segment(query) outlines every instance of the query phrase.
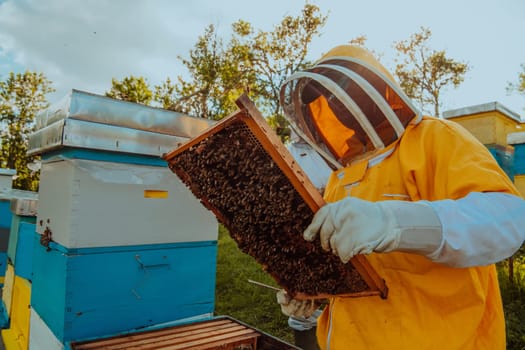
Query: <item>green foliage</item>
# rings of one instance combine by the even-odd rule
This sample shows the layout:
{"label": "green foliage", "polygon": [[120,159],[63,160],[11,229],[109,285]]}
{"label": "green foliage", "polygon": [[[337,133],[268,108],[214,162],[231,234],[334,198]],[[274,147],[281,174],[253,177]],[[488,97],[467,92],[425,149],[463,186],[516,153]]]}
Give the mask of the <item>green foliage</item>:
{"label": "green foliage", "polygon": [[504,308],[506,325],[507,347],[508,350],[525,350],[525,261],[522,255],[517,254],[514,263],[514,279],[509,278],[508,260],[498,264],[498,272],[503,304]]}
{"label": "green foliage", "polygon": [[253,68],[256,72],[258,85],[258,94],[264,96],[268,106],[275,115],[280,112],[279,99],[280,89],[285,79],[296,71],[311,64],[306,59],[310,42],[319,34],[321,27],[326,23],[326,17],[321,14],[317,6],[306,3],[299,16],[285,16],[281,22],[271,31],[254,30],[250,28],[249,24],[243,21],[239,21],[233,25],[236,40],[241,44],[246,46],[251,54]]}
{"label": "green foliage", "polygon": [[161,86],[157,87],[155,99],[166,108],[188,114],[205,118],[218,120],[228,115],[236,110],[235,100],[243,93],[247,93],[265,114],[270,116],[271,124],[275,125],[279,134],[285,141],[289,135],[288,125],[282,116],[279,103],[279,90],[286,77],[307,64],[306,57],[309,45],[326,21],[326,17],[320,14],[319,8],[307,3],[299,16],[287,16],[271,31],[255,30],[250,23],[240,20],[232,25],[233,33],[227,44],[218,37],[214,25],[208,26],[186,58],[178,57],[189,72],[190,79],[183,79],[180,75],[174,84],[169,79]]}
{"label": "green foliage", "polygon": [[289,140],[291,136],[291,130],[288,123],[283,114],[278,113],[271,116],[267,118],[268,123],[270,126],[276,133],[280,137],[283,142],[285,142]]}
{"label": "green foliage", "polygon": [[520,94],[524,97],[525,97],[525,63],[520,65],[522,70],[519,74],[517,83],[508,83],[507,88],[507,93],[510,94],[514,92],[516,92]]}
{"label": "green foliage", "polygon": [[237,47],[233,41],[226,45],[218,38],[214,25],[209,25],[201,36],[189,54],[189,58],[178,57],[191,75],[188,81],[179,76],[177,82],[173,85],[169,79],[161,86],[157,88],[156,99],[169,109],[204,118],[216,120],[221,119],[236,109],[235,101],[243,92],[248,92],[251,85],[255,84],[255,77],[248,58],[248,52],[242,47]]}
{"label": "green foliage", "polygon": [[154,87],[154,100],[164,109],[177,111],[176,101],[174,100],[173,95],[175,92],[176,86],[172,83],[170,78],[167,78],[162,84]]}
{"label": "green foliage", "polygon": [[306,3],[299,16],[285,16],[279,24],[274,27],[273,31],[254,30],[247,22],[239,21],[233,25],[235,35],[233,40],[244,46],[251,56],[252,67],[256,75],[256,83],[252,90],[261,101],[258,105],[269,117],[270,124],[276,127],[276,131],[284,142],[289,138],[290,131],[286,121],[283,117],[279,102],[280,98],[280,89],[286,78],[298,70],[303,69],[312,64],[306,60],[310,43],[316,36],[320,35],[320,31],[326,22],[327,16],[323,15],[317,6]]}
{"label": "green foliage", "polygon": [[112,89],[105,94],[111,97],[134,102],[149,104],[152,100],[163,108],[191,115],[218,121],[238,109],[234,101],[242,94],[247,93],[269,119],[270,124],[274,126],[284,142],[289,138],[290,131],[280,109],[279,100],[280,87],[286,78],[297,70],[309,65],[306,59],[309,46],[314,37],[319,35],[321,27],[325,24],[326,18],[315,5],[306,3],[299,16],[287,16],[271,31],[255,30],[250,23],[240,20],[232,25],[233,34],[226,44],[219,36],[213,24],[208,26],[190,51],[188,57],[178,57],[189,73],[189,79],[178,76],[175,82],[168,77],[160,86],[155,86],[152,93],[144,78],[128,77],[121,81],[112,80]]}
{"label": "green foliage", "polygon": [[443,88],[452,85],[455,87],[459,86],[463,81],[466,73],[470,68],[466,63],[459,62],[447,57],[444,50],[440,51],[432,50],[426,45],[431,36],[430,29],[422,27],[420,32],[414,34],[407,40],[402,40],[394,44],[398,57],[395,72],[400,81],[400,85],[408,96],[419,102],[422,108],[429,105],[434,107],[434,115],[439,118],[439,110],[441,102],[440,95]]}
{"label": "green foliage", "polygon": [[216,315],[227,315],[283,340],[293,343],[293,334],[287,323],[287,318],[281,312],[276,300],[276,292],[247,282],[250,279],[270,285],[277,286],[274,280],[262,270],[261,266],[250,256],[241,252],[224,227],[220,226],[219,232],[218,249],[216,295]]}
{"label": "green foliage", "polygon": [[16,169],[17,174],[13,184],[14,188],[33,191],[37,191],[39,172],[29,169],[28,165],[34,162],[36,158],[32,156],[27,156],[27,137],[34,129],[34,120],[37,112],[47,107],[46,94],[54,91],[49,80],[41,73],[27,71],[17,74],[11,72],[5,80],[0,80],[0,121],[2,128],[1,136],[0,167],[5,168]]}
{"label": "green foliage", "polygon": [[106,96],[126,101],[149,105],[153,99],[153,93],[151,90],[147,81],[144,77],[136,77],[131,75],[128,77],[126,77],[120,81],[114,78],[112,80],[112,86],[110,90],[106,92]]}

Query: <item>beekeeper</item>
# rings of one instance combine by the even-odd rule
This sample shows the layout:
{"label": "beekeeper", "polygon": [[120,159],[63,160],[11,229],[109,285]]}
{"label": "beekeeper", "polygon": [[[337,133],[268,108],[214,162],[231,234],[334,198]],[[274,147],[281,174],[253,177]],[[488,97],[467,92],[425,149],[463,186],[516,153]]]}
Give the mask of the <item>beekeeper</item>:
{"label": "beekeeper", "polygon": [[[525,240],[525,202],[486,148],[464,129],[453,122],[421,115],[383,66],[366,49],[346,45],[332,49],[310,69],[296,73],[287,79],[281,90],[281,104],[295,132],[310,143],[335,169],[328,181],[324,196],[328,204],[319,210],[303,236],[308,241],[319,240],[323,248],[336,254],[346,264],[355,254],[366,254],[369,261],[389,287],[388,297],[332,298],[318,320],[317,337],[321,349],[505,349],[505,325],[495,263],[512,255]],[[278,292],[277,298],[284,314],[306,318],[318,308],[314,302],[290,299],[285,292]]]}

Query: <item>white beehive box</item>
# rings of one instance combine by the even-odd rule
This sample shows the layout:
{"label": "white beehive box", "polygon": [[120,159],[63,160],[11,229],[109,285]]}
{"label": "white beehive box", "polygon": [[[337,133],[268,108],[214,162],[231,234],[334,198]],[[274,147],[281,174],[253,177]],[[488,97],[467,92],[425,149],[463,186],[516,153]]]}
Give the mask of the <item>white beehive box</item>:
{"label": "white beehive box", "polygon": [[16,170],[12,169],[0,169],[0,192],[9,190],[12,188],[12,184],[13,178],[16,174]]}
{"label": "white beehive box", "polygon": [[31,308],[30,313],[30,324],[29,345],[29,349],[36,350],[64,350],[65,347],[63,343],[60,342],[35,310]]}
{"label": "white beehive box", "polygon": [[42,163],[39,197],[39,209],[36,222],[38,234],[51,234],[51,239],[67,248],[105,247],[217,240],[218,229],[216,220],[212,213],[206,210],[201,204],[169,169],[164,167],[73,159],[58,160]]}

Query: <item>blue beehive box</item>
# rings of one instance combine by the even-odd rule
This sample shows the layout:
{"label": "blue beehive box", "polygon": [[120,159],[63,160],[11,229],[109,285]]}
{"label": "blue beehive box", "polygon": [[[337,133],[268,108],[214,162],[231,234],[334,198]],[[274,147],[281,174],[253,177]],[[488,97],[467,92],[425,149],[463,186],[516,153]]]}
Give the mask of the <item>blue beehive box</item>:
{"label": "blue beehive box", "polygon": [[12,178],[16,173],[16,171],[12,169],[0,169],[0,275],[1,277],[5,276],[7,257],[6,251],[9,238],[10,228],[12,219],[12,215],[10,209],[10,203],[14,190],[12,190]]}
{"label": "blue beehive box", "polygon": [[515,150],[514,157],[514,173],[518,175],[522,175],[525,174],[525,143],[521,143],[523,144],[518,144],[514,145]]}
{"label": "blue beehive box", "polygon": [[507,139],[508,143],[514,147],[514,162],[513,166],[514,178],[514,182],[517,188],[524,197],[525,195],[525,132],[517,132],[508,134]]}
{"label": "blue beehive box", "polygon": [[10,198],[2,197],[0,197],[0,228],[2,233],[6,232],[7,230],[7,234],[11,225],[12,217],[10,209]]}
{"label": "blue beehive box", "polygon": [[14,189],[5,189],[0,192],[0,275],[3,281],[7,265],[8,258],[14,258],[18,237],[17,231],[19,230],[20,216],[35,216],[36,212],[36,201],[37,193],[33,192]]}
{"label": "blue beehive box", "polygon": [[36,214],[38,201],[36,192],[22,191],[18,191],[18,195],[11,199],[10,208],[12,215],[12,222],[10,230],[9,241],[7,249],[7,254],[8,262],[14,266],[15,275],[30,280],[32,272],[33,239],[36,234]]}
{"label": "blue beehive box", "polygon": [[215,274],[217,245],[215,241],[142,246],[133,246],[102,248],[67,249],[51,241],[48,247],[43,246],[36,236],[34,244],[34,264],[31,306],[40,316],[60,342],[114,334],[124,331],[195,316],[212,315],[214,308]]}
{"label": "blue beehive box", "polygon": [[504,171],[512,181],[514,177],[514,166],[515,152],[514,148],[509,146],[495,145],[486,145],[490,152],[496,160],[498,164]]}
{"label": "blue beehive box", "polygon": [[[35,228],[36,217],[30,217],[15,215],[13,215],[12,224],[10,231],[10,237],[7,250],[7,256],[10,262],[15,266],[16,262],[17,250],[19,250],[18,245],[21,234],[20,233],[21,231],[26,232],[35,232],[36,226]],[[25,237],[28,235],[24,232],[23,236]],[[32,254],[32,247],[30,251]]]}
{"label": "blue beehive box", "polygon": [[22,221],[18,226],[18,228],[11,237],[16,236],[16,249],[13,258],[8,257],[13,262],[15,275],[29,280],[32,280],[33,259],[33,245],[36,237],[41,237],[36,232],[35,218],[27,218],[26,221]]}
{"label": "blue beehive box", "polygon": [[5,276],[5,273],[7,261],[7,250],[12,219],[12,215],[10,209],[10,198],[0,198],[0,275],[1,277]]}

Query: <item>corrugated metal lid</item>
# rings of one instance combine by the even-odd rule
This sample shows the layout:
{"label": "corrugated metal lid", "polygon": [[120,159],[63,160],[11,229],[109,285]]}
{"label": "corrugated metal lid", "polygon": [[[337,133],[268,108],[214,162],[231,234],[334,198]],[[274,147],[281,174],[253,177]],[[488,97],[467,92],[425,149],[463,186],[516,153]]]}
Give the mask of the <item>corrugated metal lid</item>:
{"label": "corrugated metal lid", "polygon": [[37,115],[36,122],[37,129],[29,137],[28,155],[40,154],[66,147],[70,147],[155,156],[160,156],[206,130],[217,122],[208,119],[192,117],[184,114],[111,98],[77,90],[73,90],[64,99],[42,111]]}
{"label": "corrugated metal lid", "polygon": [[211,120],[189,116],[181,113],[120,100],[104,96],[73,89],[70,93],[58,102],[39,112],[36,117],[36,130],[41,129],[59,120],[70,118],[123,127],[189,138],[192,138],[216,122]]}

